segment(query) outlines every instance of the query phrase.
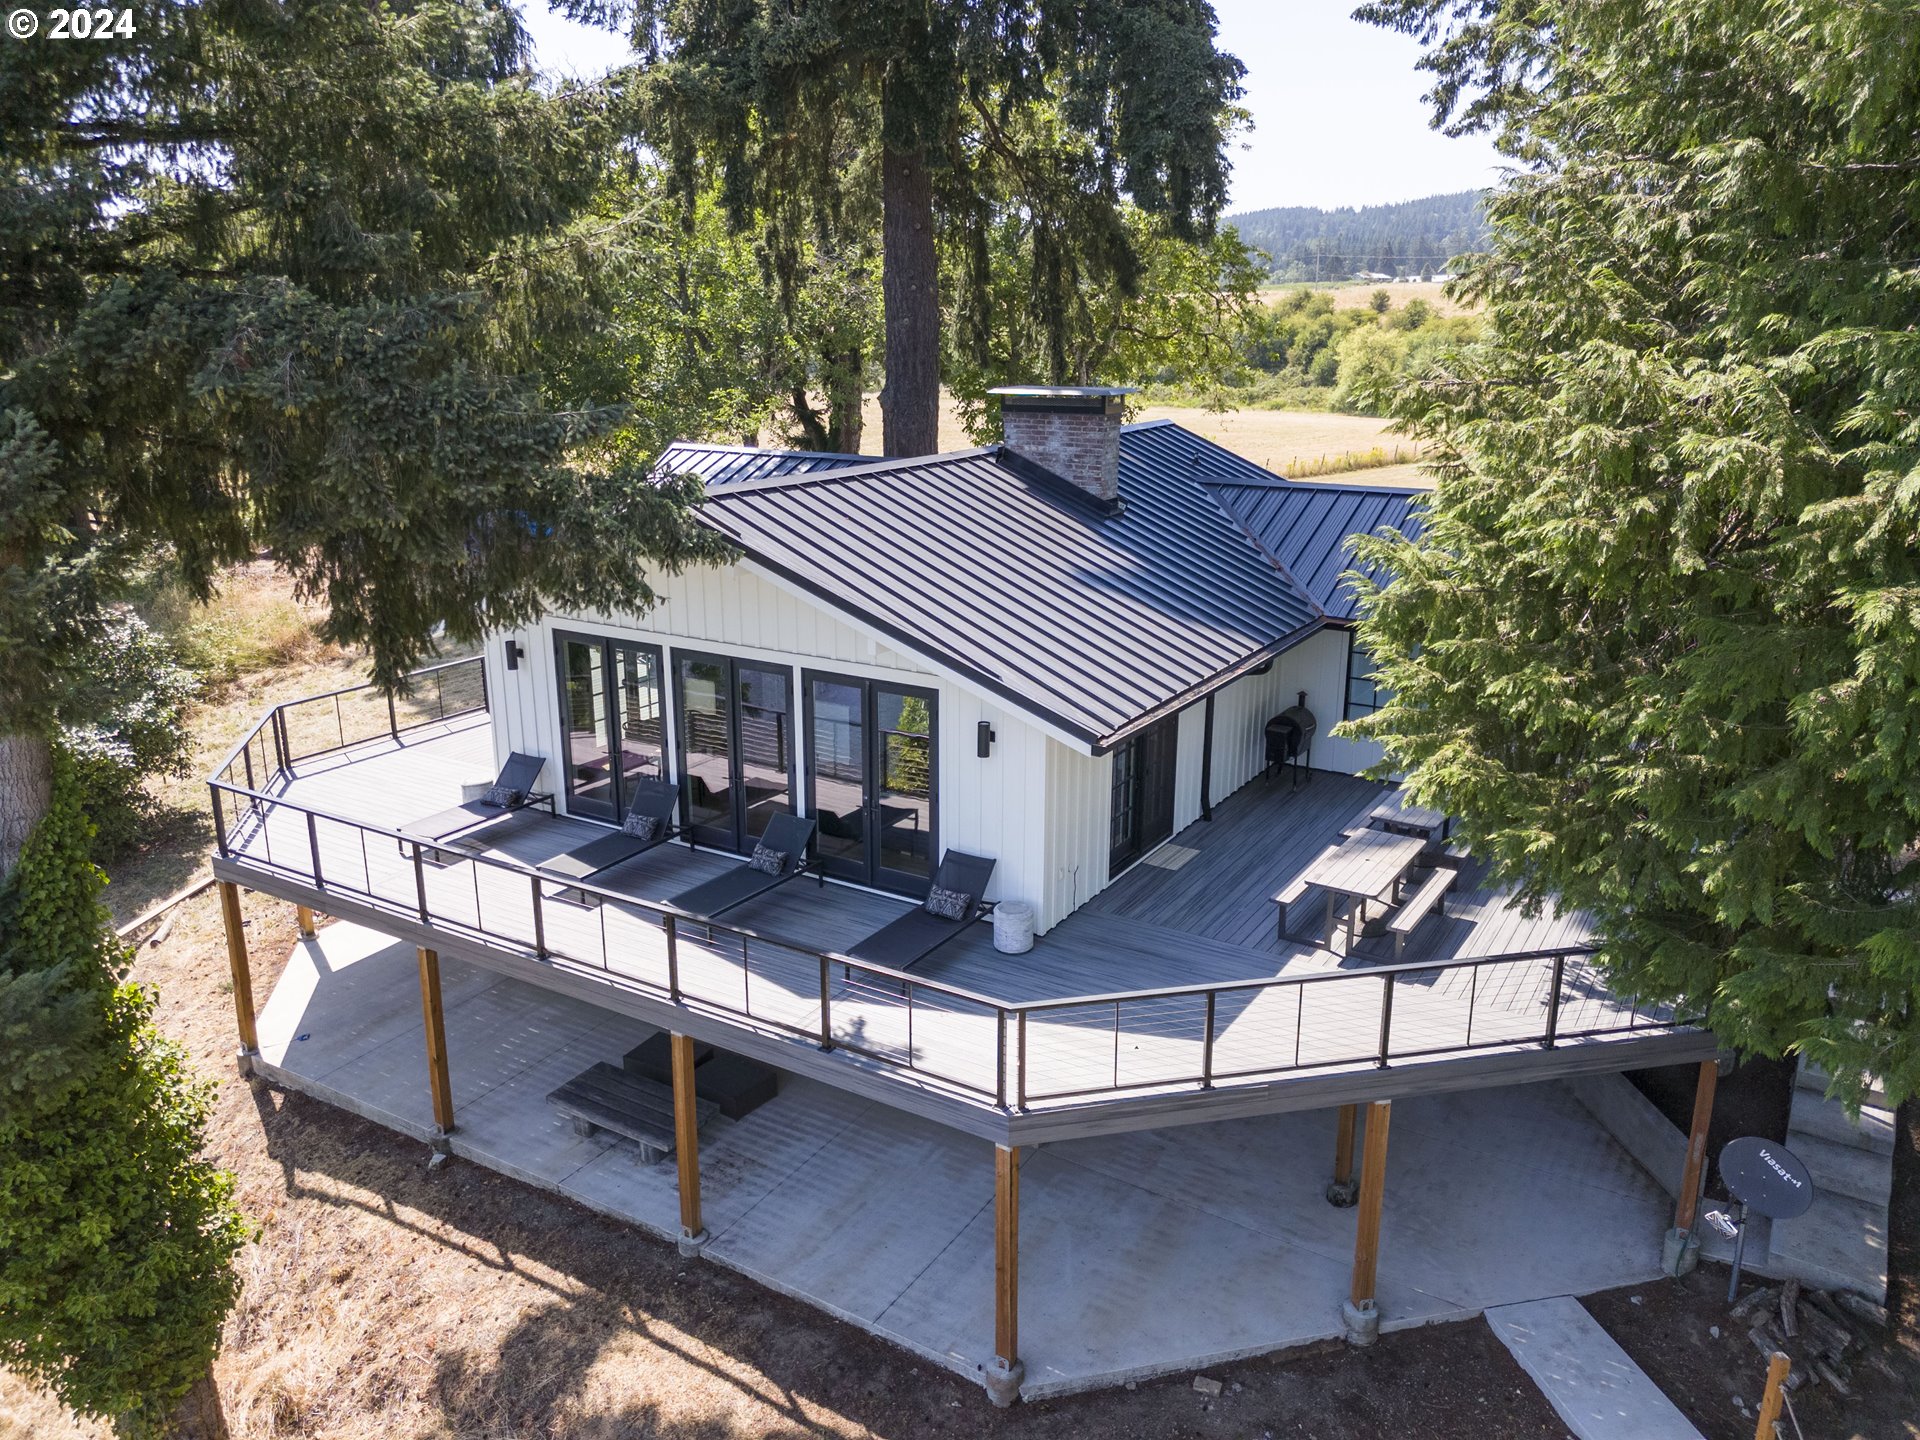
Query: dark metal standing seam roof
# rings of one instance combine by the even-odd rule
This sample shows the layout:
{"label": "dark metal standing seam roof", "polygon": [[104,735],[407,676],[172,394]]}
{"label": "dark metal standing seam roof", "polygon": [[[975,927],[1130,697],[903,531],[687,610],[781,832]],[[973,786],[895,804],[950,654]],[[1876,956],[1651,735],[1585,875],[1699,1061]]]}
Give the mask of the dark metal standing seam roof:
{"label": "dark metal standing seam roof", "polygon": [[1424,531],[1424,491],[1285,480],[1271,477],[1249,484],[1202,474],[1201,482],[1222,507],[1235,516],[1278,560],[1330,618],[1349,621],[1357,615],[1357,600],[1352,582],[1341,577],[1351,569],[1380,584],[1390,578],[1380,566],[1355,563],[1350,542],[1355,535],[1396,531],[1414,540]]}
{"label": "dark metal standing seam roof", "polygon": [[1072,485],[996,448],[723,483],[711,490],[700,514],[751,556],[893,637],[1099,748],[1296,641],[1324,622],[1318,610],[1182,466],[1138,462],[1123,438],[1120,487],[1125,509],[1111,515]]}
{"label": "dark metal standing seam roof", "polygon": [[790,451],[683,441],[672,442],[656,460],[656,470],[699,475],[710,489],[748,480],[869,464],[873,457],[830,452]]}

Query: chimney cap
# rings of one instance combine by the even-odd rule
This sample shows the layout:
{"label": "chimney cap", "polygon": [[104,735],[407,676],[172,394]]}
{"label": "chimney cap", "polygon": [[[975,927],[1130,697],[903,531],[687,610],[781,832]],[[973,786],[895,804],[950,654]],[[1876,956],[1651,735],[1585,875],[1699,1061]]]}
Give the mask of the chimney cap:
{"label": "chimney cap", "polygon": [[989,389],[986,393],[1007,399],[1028,400],[1093,400],[1139,393],[1139,386],[1083,386],[1009,385]]}

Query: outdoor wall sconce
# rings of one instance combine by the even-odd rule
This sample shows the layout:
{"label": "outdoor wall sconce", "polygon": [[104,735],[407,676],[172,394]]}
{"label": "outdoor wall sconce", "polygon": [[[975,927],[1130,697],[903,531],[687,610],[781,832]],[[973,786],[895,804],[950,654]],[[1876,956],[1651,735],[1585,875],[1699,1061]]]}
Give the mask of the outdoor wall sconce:
{"label": "outdoor wall sconce", "polygon": [[977,757],[986,758],[990,757],[991,746],[998,737],[988,721],[982,720],[977,724]]}
{"label": "outdoor wall sconce", "polygon": [[505,656],[506,668],[510,671],[517,671],[523,653],[522,649],[516,641],[510,639],[505,642]]}

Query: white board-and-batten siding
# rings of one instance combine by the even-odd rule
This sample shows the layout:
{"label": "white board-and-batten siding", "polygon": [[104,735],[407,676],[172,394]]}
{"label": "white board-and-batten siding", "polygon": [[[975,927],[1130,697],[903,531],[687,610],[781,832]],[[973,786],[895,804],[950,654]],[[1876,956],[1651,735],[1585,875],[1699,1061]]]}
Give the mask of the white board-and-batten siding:
{"label": "white board-and-batten siding", "polygon": [[[742,564],[656,578],[657,606],[643,615],[589,611],[549,615],[540,624],[489,638],[487,675],[497,761],[514,751],[550,756],[562,754],[553,632],[563,630],[656,644],[668,652],[686,648],[785,667],[794,673],[794,704],[802,705],[802,670],[819,670],[919,686],[937,691],[938,845],[993,857],[997,865],[988,898],[1030,902],[1042,931],[1059,922],[1109,883],[1112,758],[1085,754],[1021,713],[886,643],[824,605]],[[1344,715],[1348,636],[1331,629],[1317,634],[1280,656],[1267,674],[1244,677],[1216,693],[1210,792],[1216,802],[1263,772],[1265,761],[1264,723],[1305,691],[1319,724],[1312,755],[1313,767],[1357,773],[1378,759],[1377,745],[1333,739],[1329,731]],[[1178,714],[1174,831],[1200,818],[1205,705],[1197,700]],[[978,726],[983,719],[995,733],[987,758],[977,755]],[[503,642],[512,639],[522,648],[517,670],[503,664]],[[799,798],[806,795],[804,736],[797,755]]]}

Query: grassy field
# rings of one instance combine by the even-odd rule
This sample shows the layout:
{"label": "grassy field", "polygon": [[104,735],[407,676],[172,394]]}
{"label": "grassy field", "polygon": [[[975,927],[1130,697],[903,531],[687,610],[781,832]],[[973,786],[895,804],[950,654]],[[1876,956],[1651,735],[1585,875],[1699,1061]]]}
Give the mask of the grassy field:
{"label": "grassy field", "polygon": [[1447,296],[1445,282],[1397,282],[1346,281],[1333,283],[1290,283],[1266,287],[1260,292],[1271,301],[1302,290],[1324,291],[1332,295],[1335,310],[1343,310],[1369,305],[1374,292],[1383,289],[1390,294],[1394,307],[1399,308],[1415,298],[1426,301],[1439,314],[1449,316],[1469,312],[1473,308]]}

